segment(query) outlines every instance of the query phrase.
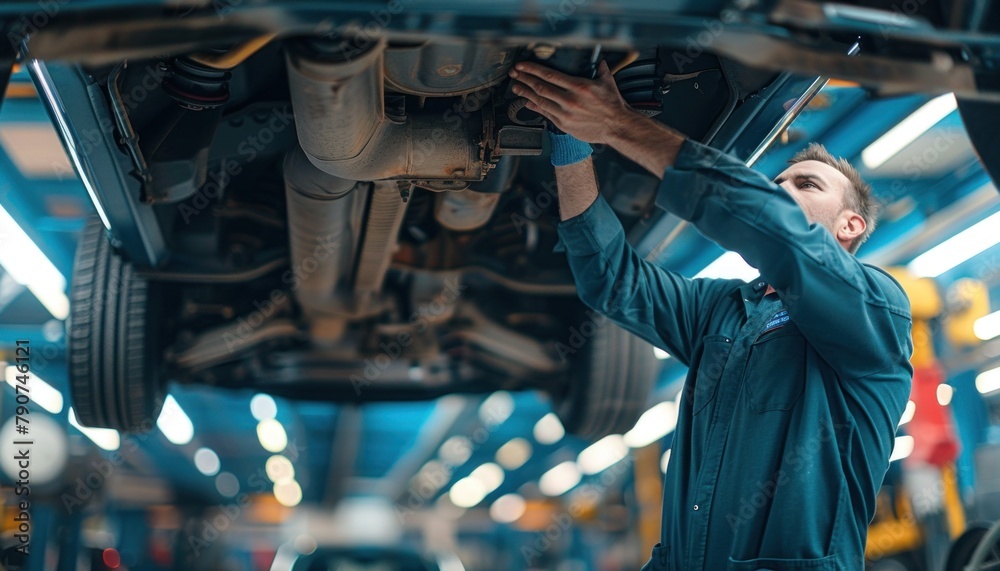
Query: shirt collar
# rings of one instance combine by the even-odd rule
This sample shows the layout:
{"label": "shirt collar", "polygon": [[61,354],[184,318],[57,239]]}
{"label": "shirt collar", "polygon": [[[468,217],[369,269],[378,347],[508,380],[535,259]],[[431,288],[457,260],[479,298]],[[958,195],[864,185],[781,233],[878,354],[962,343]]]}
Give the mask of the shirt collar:
{"label": "shirt collar", "polygon": [[763,297],[767,287],[767,282],[760,278],[758,278],[751,282],[743,284],[738,288],[737,292],[744,305],[745,311],[748,317],[754,307],[756,307],[762,297]]}

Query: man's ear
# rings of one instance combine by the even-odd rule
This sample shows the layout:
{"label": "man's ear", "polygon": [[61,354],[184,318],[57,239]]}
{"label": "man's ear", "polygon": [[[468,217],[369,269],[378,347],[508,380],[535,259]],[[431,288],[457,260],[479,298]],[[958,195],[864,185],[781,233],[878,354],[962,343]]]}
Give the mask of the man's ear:
{"label": "man's ear", "polygon": [[844,210],[839,217],[837,231],[837,236],[838,241],[850,244],[858,237],[864,234],[867,227],[866,223],[863,217],[856,213],[850,210]]}

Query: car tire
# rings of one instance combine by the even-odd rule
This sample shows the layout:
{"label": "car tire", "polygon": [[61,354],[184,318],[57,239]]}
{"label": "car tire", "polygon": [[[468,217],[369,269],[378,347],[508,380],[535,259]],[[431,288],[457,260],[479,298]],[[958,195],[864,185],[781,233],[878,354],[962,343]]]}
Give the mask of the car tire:
{"label": "car tire", "polygon": [[948,550],[944,571],[965,571],[972,559],[979,545],[988,534],[991,524],[986,522],[980,522],[974,521],[969,524],[964,532],[956,538]]}
{"label": "car tire", "polygon": [[609,321],[594,325],[594,332],[573,356],[570,365],[570,378],[566,392],[555,403],[556,412],[568,432],[593,441],[611,434],[621,434],[631,429],[645,410],[644,406],[654,386],[660,367],[651,345]]}
{"label": "car tire", "polygon": [[126,432],[146,432],[152,430],[163,403],[163,386],[155,366],[159,319],[155,285],[138,275],[133,266],[113,252],[102,223],[94,218],[87,225],[78,242],[71,285],[71,309],[67,326],[70,392],[77,419],[82,425],[115,429]]}

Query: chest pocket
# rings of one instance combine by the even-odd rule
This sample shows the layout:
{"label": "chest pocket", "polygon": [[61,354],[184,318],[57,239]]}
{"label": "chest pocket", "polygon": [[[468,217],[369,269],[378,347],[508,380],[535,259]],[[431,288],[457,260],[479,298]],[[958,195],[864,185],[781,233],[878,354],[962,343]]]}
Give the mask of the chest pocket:
{"label": "chest pocket", "polygon": [[803,394],[806,381],[806,341],[801,332],[793,322],[788,322],[779,328],[759,335],[752,345],[746,371],[746,387],[752,409],[757,412],[780,411],[791,410]]}
{"label": "chest pocket", "polygon": [[689,388],[685,397],[691,397],[693,415],[697,415],[705,409],[708,404],[714,400],[724,368],[732,347],[732,341],[729,337],[721,335],[710,335],[703,338],[703,353],[698,365],[694,386]]}

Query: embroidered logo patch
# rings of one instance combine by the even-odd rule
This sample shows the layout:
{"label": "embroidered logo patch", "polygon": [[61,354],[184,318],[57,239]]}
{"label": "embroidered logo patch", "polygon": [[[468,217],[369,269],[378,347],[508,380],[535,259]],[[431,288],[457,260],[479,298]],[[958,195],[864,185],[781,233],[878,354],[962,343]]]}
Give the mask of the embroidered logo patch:
{"label": "embroidered logo patch", "polygon": [[761,333],[762,334],[766,333],[784,326],[790,319],[787,309],[783,309],[777,313],[765,324],[764,329]]}

